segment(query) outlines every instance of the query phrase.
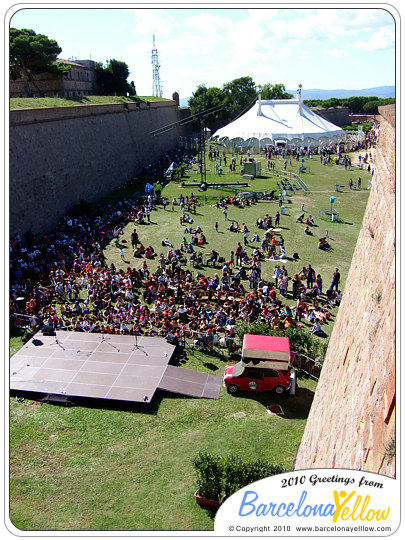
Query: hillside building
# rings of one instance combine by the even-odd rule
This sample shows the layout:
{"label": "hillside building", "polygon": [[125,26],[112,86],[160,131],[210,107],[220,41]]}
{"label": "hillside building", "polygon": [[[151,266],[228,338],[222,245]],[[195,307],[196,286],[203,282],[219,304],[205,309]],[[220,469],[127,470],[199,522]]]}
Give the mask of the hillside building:
{"label": "hillside building", "polygon": [[[68,97],[92,95],[97,92],[97,75],[95,69],[95,62],[91,60],[76,60],[74,61],[61,59],[57,59],[58,62],[62,62],[70,67],[70,71],[66,75],[58,76],[47,73],[37,75],[35,79],[35,84],[29,83],[32,94],[32,97]],[[10,98],[21,98],[26,97],[24,87],[24,80],[21,78],[16,80],[10,80]]]}

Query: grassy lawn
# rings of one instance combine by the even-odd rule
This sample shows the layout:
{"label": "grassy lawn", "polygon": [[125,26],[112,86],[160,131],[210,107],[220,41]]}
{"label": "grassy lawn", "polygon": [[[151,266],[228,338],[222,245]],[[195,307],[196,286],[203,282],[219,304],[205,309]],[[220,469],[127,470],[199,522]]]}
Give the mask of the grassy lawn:
{"label": "grassy lawn", "polygon": [[10,110],[21,109],[30,109],[56,107],[68,107],[82,105],[95,105],[114,104],[147,101],[151,102],[156,101],[164,101],[167,99],[153,96],[137,96],[133,97],[115,96],[74,96],[76,97],[56,98],[12,98],[9,100],[10,106]]}
{"label": "grassy lawn", "polygon": [[[290,468],[300,441],[316,387],[314,380],[299,378],[296,396],[277,396],[273,393],[229,395],[222,387],[218,400],[194,399],[160,393],[150,405],[136,405],[120,409],[114,406],[96,407],[63,407],[27,400],[20,402],[10,398],[10,517],[14,525],[22,530],[213,530],[213,513],[195,504],[192,461],[199,451],[227,454],[236,453],[247,458],[261,457]],[[281,216],[281,226],[288,257],[298,251],[300,260],[285,262],[290,276],[310,263],[324,279],[324,288],[328,288],[334,267],[339,267],[344,285],[368,198],[367,175],[364,171],[348,171],[335,165],[323,166],[316,157],[302,176],[310,191],[291,193],[285,197],[286,214]],[[256,219],[268,213],[274,217],[279,205],[277,201],[262,201],[243,209],[230,207],[227,223],[221,210],[212,206],[220,195],[232,194],[243,190],[231,187],[197,193],[197,188],[181,188],[178,181],[164,187],[163,195],[169,198],[198,193],[201,203],[194,217],[194,225],[200,225],[209,241],[200,251],[209,252],[214,246],[226,259],[239,240],[243,243],[242,234],[227,231],[231,219],[247,225],[253,236]],[[150,225],[136,226],[142,241],[153,246],[158,254],[168,250],[160,245],[166,235],[176,247],[184,240],[184,227],[179,224],[180,208],[165,210],[161,207],[152,213]],[[188,349],[183,367],[220,375],[229,360],[225,354],[210,355]],[[108,262],[114,262],[118,268],[142,264],[142,260],[133,258],[129,243],[134,224],[129,224],[120,239],[127,239],[125,261],[121,260],[118,248],[112,243],[105,251]],[[260,191],[277,189],[277,178],[268,172],[263,156],[262,177],[252,180],[250,190]],[[304,225],[296,222],[302,203],[318,224],[311,237],[304,234]],[[329,197],[336,196],[334,207],[339,213],[339,222],[332,222],[318,215],[320,210],[330,208]],[[323,235],[328,227],[332,252],[317,250],[317,238]],[[265,408],[272,404],[280,404],[286,414],[269,416]],[[361,175],[363,190],[353,192],[347,187],[351,176],[356,181]],[[262,268],[265,279],[272,280],[274,263],[264,261]],[[16,335],[11,338],[11,354],[24,342],[24,335]],[[237,172],[220,177],[224,182],[241,181],[241,175]],[[198,172],[191,171],[183,181],[199,180]],[[208,171],[207,182],[218,180],[218,176]],[[330,334],[336,312],[324,330]],[[298,161],[286,169],[298,172]],[[152,272],[158,265],[155,260],[148,264]],[[120,189],[118,197],[133,195]],[[208,274],[215,270],[205,267],[199,271]],[[338,194],[333,191],[336,184],[343,186]],[[234,417],[239,411],[247,415],[242,418]],[[220,226],[217,233],[214,225],[217,220]],[[288,303],[295,305],[290,295]]]}
{"label": "grassy lawn", "polygon": [[[288,397],[267,393],[257,396],[245,394],[235,398],[222,389],[218,400],[184,398],[162,393],[148,406],[136,405],[128,409],[77,407],[63,407],[26,400],[21,403],[11,398],[10,438],[11,474],[10,496],[11,506],[10,518],[15,526],[23,530],[213,530],[212,513],[199,507],[194,500],[194,475],[192,460],[200,450],[221,454],[236,454],[252,459],[258,456],[290,468],[302,434],[315,389],[315,381],[301,380],[295,397]],[[223,373],[225,358],[208,357],[199,352],[192,355],[199,370],[214,373]],[[265,406],[278,403],[284,408],[284,416],[269,416]],[[233,417],[237,412],[245,412],[245,418]]]}

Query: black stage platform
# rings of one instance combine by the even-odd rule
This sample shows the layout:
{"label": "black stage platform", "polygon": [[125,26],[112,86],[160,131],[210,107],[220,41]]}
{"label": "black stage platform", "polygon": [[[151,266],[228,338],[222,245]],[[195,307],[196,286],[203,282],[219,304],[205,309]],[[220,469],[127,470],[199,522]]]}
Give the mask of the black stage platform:
{"label": "black stage platform", "polygon": [[46,394],[149,403],[158,389],[192,397],[217,399],[222,385],[222,377],[181,368],[168,364],[177,348],[163,338],[143,336],[106,335],[68,331],[57,331],[54,337],[38,333],[10,359],[10,390]]}

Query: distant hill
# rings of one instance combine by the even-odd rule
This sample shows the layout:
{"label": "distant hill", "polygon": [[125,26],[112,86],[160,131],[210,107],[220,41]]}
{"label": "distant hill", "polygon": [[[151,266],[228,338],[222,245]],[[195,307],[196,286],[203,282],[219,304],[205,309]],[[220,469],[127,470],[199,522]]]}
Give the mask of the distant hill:
{"label": "distant hill", "polygon": [[[311,89],[302,89],[302,95],[304,100],[308,99],[317,99],[326,100],[332,98],[347,98],[361,96],[375,96],[381,98],[395,98],[395,86],[382,86],[380,87],[376,87],[357,90],[353,90],[337,89],[333,90]],[[287,90],[287,92],[296,95],[296,90]]]}
{"label": "distant hill", "polygon": [[[304,100],[317,99],[326,100],[332,98],[346,98],[358,96],[375,96],[381,98],[395,98],[395,86],[379,86],[381,87],[376,87],[357,90],[351,90],[339,89],[333,90],[311,89],[303,89],[302,94]],[[184,98],[180,98],[180,106],[185,107],[189,106],[188,105],[189,97]],[[294,96],[296,95],[296,89],[294,90],[288,90],[286,91]]]}

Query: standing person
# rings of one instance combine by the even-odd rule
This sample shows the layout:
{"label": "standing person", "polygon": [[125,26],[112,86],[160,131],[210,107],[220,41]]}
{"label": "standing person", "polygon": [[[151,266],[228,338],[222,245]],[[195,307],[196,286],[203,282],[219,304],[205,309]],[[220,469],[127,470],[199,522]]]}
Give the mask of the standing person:
{"label": "standing person", "polygon": [[167,201],[166,198],[164,198],[162,200],[162,204],[165,211],[167,205]]}
{"label": "standing person", "polygon": [[312,267],[310,263],[306,269],[307,290],[308,289],[312,289],[315,279],[316,274],[315,273],[314,269]]}
{"label": "standing person", "polygon": [[120,249],[120,255],[122,260],[124,260],[124,250],[122,246]]}
{"label": "standing person", "polygon": [[320,274],[319,273],[316,277],[316,283],[318,287],[319,294],[322,295],[322,287],[323,283],[322,278]]}
{"label": "standing person", "polygon": [[133,232],[131,235],[131,241],[132,247],[134,250],[139,242],[139,237],[137,232],[135,228]]}
{"label": "standing person", "polygon": [[226,205],[225,206],[223,211],[224,215],[224,219],[227,220],[228,213],[228,209]]}
{"label": "standing person", "polygon": [[215,229],[217,233],[218,231],[218,222],[215,223]]}
{"label": "standing person", "polygon": [[235,252],[236,260],[236,265],[237,265],[241,266],[242,262],[242,259],[243,249],[240,242],[238,242],[237,247]]}
{"label": "standing person", "polygon": [[159,258],[158,261],[163,272],[165,272],[166,268],[166,260],[163,253],[161,253]]}
{"label": "standing person", "polygon": [[275,217],[275,224],[274,222],[275,227],[278,227],[280,223],[280,215],[279,211],[277,211]]}
{"label": "standing person", "polygon": [[332,282],[328,290],[333,290],[334,286],[337,292],[338,290],[338,289],[340,281],[340,274],[338,268],[336,268],[334,274],[333,272]]}
{"label": "standing person", "polygon": [[292,291],[293,299],[297,299],[299,296],[299,290],[301,283],[298,274],[294,274],[294,275],[291,281],[292,281]]}
{"label": "standing person", "polygon": [[244,224],[243,231],[244,245],[246,246],[248,245],[248,241],[249,231],[246,224]]}
{"label": "standing person", "polygon": [[279,194],[279,205],[281,208],[283,201],[283,195],[281,191]]}
{"label": "standing person", "polygon": [[361,177],[359,177],[358,182],[358,187],[360,190],[361,186]]}

